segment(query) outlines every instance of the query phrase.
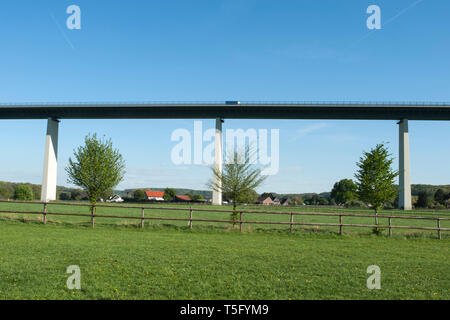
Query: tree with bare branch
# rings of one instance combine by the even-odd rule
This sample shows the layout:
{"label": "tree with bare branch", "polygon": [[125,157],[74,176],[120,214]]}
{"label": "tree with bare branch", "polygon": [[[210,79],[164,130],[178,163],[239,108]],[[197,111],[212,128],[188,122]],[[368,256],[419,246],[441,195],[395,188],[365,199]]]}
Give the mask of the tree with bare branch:
{"label": "tree with bare branch", "polygon": [[230,215],[235,224],[238,219],[238,214],[236,210],[237,204],[244,202],[252,191],[263,183],[267,176],[262,176],[261,169],[256,167],[251,161],[252,158],[248,149],[244,152],[236,151],[228,155],[222,171],[221,171],[214,167],[212,169],[214,180],[207,185],[213,189],[213,190],[227,195],[233,201],[233,213]]}

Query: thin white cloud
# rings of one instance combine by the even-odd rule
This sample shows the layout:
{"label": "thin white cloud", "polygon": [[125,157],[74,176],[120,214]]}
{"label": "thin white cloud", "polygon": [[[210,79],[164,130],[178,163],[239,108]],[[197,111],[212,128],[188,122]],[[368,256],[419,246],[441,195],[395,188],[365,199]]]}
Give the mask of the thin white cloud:
{"label": "thin white cloud", "polygon": [[409,6],[402,10],[394,16],[387,20],[384,24],[385,25],[387,25],[405,13],[409,10],[414,7],[420,3],[424,1],[425,0],[417,0]]}
{"label": "thin white cloud", "polygon": [[73,50],[75,49],[74,45],[72,43],[57,21],[53,13],[51,12],[49,12],[49,13],[51,17],[61,34],[63,36],[65,40],[68,44]]}
{"label": "thin white cloud", "polygon": [[321,123],[313,124],[296,130],[296,133],[294,137],[294,140],[297,140],[302,138],[314,132],[322,129],[328,127],[328,124],[323,122]]}

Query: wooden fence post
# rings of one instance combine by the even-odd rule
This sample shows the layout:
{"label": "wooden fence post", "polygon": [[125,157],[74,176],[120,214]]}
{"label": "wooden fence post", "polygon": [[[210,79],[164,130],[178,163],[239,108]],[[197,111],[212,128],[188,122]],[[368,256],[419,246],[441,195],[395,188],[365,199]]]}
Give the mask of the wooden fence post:
{"label": "wooden fence post", "polygon": [[391,221],[391,217],[388,218],[389,231],[389,235],[391,238],[392,234]]}
{"label": "wooden fence post", "polygon": [[291,211],[290,216],[290,231],[292,234],[293,230],[293,214]]}
{"label": "wooden fence post", "polygon": [[190,208],[190,213],[189,228],[192,229],[192,224],[193,214],[193,210],[191,206]]}
{"label": "wooden fence post", "polygon": [[440,218],[437,218],[437,225],[438,231],[437,229],[438,235],[438,239],[441,240],[441,236],[440,223]]}
{"label": "wooden fence post", "polygon": [[141,224],[141,228],[144,228],[145,224],[145,218],[144,220],[145,216],[145,210],[146,209],[142,208],[142,215]]}
{"label": "wooden fence post", "polygon": [[92,228],[95,228],[95,218],[94,220],[96,208],[95,205],[92,205],[91,212],[91,222]]}
{"label": "wooden fence post", "polygon": [[44,203],[43,214],[43,222],[45,226],[47,221],[46,215],[47,217],[47,203]]}
{"label": "wooden fence post", "polygon": [[243,220],[242,221],[243,214],[244,213],[240,212],[240,232],[242,232],[242,228]]}
{"label": "wooden fence post", "polygon": [[342,226],[343,222],[342,219],[342,215],[339,215],[339,221],[340,227],[339,231],[340,235],[343,235],[343,224]]}

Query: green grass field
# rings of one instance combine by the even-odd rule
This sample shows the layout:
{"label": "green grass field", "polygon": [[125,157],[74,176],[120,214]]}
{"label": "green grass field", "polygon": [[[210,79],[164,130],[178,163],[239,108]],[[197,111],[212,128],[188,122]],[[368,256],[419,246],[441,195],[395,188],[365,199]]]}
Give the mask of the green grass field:
{"label": "green grass field", "polygon": [[[387,238],[378,236],[339,236],[330,234],[309,232],[297,232],[293,234],[267,233],[241,233],[234,231],[153,227],[142,229],[127,227],[99,226],[94,230],[89,227],[51,224],[44,226],[40,223],[3,220],[0,224],[0,299],[7,299],[450,299],[450,251],[449,240]],[[82,291],[66,289],[66,268],[70,265],[78,265],[81,269]],[[374,264],[381,268],[381,290],[369,290],[366,286],[366,267]]]}
{"label": "green grass field", "polygon": [[[134,226],[138,221],[107,219],[97,219],[95,229],[90,228],[89,217],[52,217],[46,226],[35,217],[8,214],[0,219],[0,299],[450,299],[450,239],[447,235],[438,241],[435,234],[420,234],[396,230],[392,238],[373,235],[369,228],[355,232],[349,230],[342,236],[336,235],[337,227],[313,229],[297,227],[292,234],[287,232],[288,226],[255,226],[243,233],[229,229],[229,224],[216,225],[197,223],[191,231],[185,223],[151,222],[143,229]],[[81,290],[69,290],[66,286],[66,268],[71,265],[78,265],[81,270]],[[369,265],[378,265],[381,269],[381,290],[369,290],[366,286],[367,275],[366,270]],[[23,204],[1,203],[1,210],[38,210],[35,204]],[[139,210],[122,208],[102,208],[107,215],[116,209],[121,214],[140,215]],[[56,206],[51,210],[80,212],[80,207]],[[170,214],[187,216],[186,212],[170,213],[161,211],[153,214],[158,215]],[[280,219],[269,214],[265,219]],[[203,213],[207,216],[218,215],[213,213]]]}

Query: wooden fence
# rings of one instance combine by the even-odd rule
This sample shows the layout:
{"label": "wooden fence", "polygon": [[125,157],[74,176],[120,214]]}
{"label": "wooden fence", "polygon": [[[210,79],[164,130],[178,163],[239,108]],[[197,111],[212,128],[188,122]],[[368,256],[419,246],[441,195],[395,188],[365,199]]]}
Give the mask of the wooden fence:
{"label": "wooden fence", "polygon": [[[145,227],[145,220],[174,221],[184,221],[188,222],[189,229],[193,227],[193,222],[207,222],[220,223],[239,224],[239,229],[242,233],[243,224],[289,225],[289,231],[293,232],[295,226],[332,226],[339,227],[339,234],[343,235],[344,227],[379,228],[388,229],[390,237],[392,234],[392,230],[397,229],[426,230],[437,231],[438,240],[442,238],[441,231],[450,231],[450,228],[445,228],[441,227],[441,221],[450,221],[450,218],[444,217],[426,217],[399,215],[378,215],[378,219],[387,219],[388,223],[387,225],[344,223],[343,217],[356,217],[375,218],[375,215],[371,214],[333,213],[307,212],[259,211],[261,210],[236,210],[239,220],[206,219],[194,218],[194,212],[221,213],[226,213],[231,214],[234,210],[212,209],[164,207],[154,207],[132,206],[98,204],[94,205],[78,203],[56,202],[40,202],[10,201],[0,200],[0,203],[42,204],[42,211],[30,211],[4,210],[0,209],[0,214],[12,214],[43,215],[43,224],[47,224],[47,215],[90,217],[92,228],[95,228],[95,218],[110,218],[140,220],[141,227]],[[101,207],[120,209],[140,209],[142,215],[138,216],[125,216],[97,214],[96,209]],[[91,214],[60,212],[48,212],[48,205],[90,207]],[[256,214],[279,215],[289,216],[289,221],[248,221],[243,219],[243,215]],[[166,217],[145,217],[146,210],[182,211],[186,212],[190,215],[186,218]],[[299,222],[294,222],[294,216],[327,216],[338,217],[339,223]],[[436,227],[393,225],[391,221],[395,219],[412,220],[430,220],[436,222]]]}

